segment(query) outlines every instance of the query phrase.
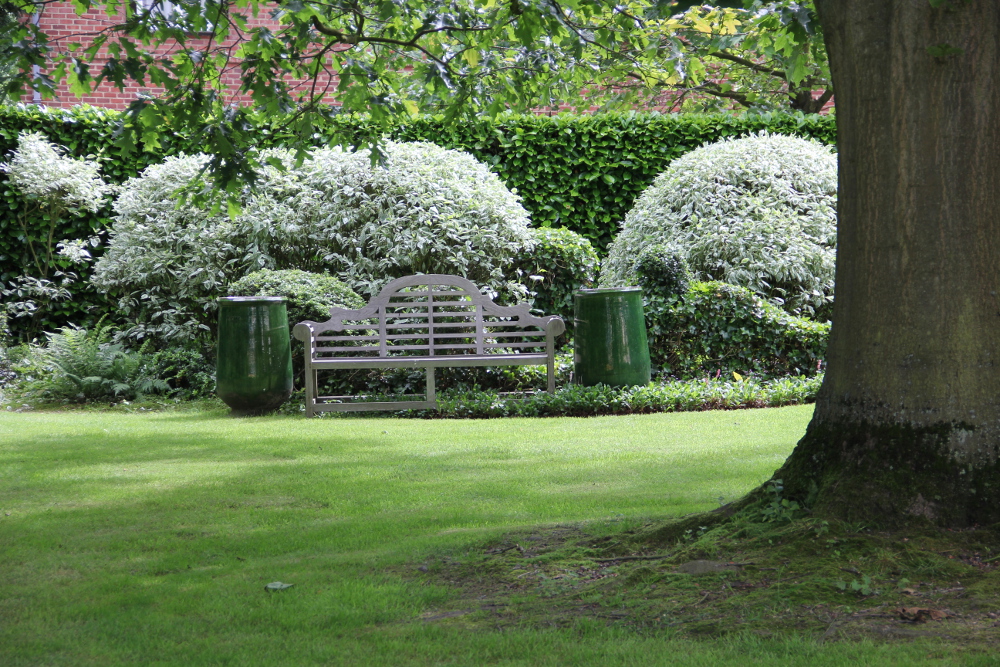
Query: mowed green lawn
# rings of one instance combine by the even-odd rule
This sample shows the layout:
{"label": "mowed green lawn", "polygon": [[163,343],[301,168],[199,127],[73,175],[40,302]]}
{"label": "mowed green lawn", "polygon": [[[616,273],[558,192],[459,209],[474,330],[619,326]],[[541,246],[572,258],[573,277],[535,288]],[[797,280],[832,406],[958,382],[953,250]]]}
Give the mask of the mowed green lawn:
{"label": "mowed green lawn", "polygon": [[[470,632],[454,624],[422,622],[420,616],[450,601],[457,592],[396,574],[448,550],[474,548],[514,527],[588,521],[588,530],[609,532],[641,520],[709,509],[736,498],[771,476],[804,431],[812,406],[776,409],[576,419],[513,419],[481,421],[374,419],[231,418],[223,412],[136,414],[84,412],[0,414],[0,665],[44,665],[575,664],[806,664],[908,664],[910,653],[852,646],[821,647],[805,639],[770,641],[747,638],[700,643],[634,635],[613,629]],[[267,593],[264,585],[275,580],[296,584],[285,592]]]}

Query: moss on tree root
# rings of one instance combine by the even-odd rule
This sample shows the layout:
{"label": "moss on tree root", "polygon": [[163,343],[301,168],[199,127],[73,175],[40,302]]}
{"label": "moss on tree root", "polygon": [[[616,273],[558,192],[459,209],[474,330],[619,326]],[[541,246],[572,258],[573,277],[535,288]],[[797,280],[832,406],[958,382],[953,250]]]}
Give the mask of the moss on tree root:
{"label": "moss on tree root", "polygon": [[814,420],[784,465],[775,473],[774,478],[783,480],[785,497],[799,501],[812,509],[815,516],[865,522],[870,525],[888,528],[925,524],[947,527],[983,526],[1000,522],[1000,463],[995,460],[971,464],[958,459],[948,446],[957,432],[970,432],[973,428],[966,424],[944,423],[926,427],[862,423],[842,424]]}

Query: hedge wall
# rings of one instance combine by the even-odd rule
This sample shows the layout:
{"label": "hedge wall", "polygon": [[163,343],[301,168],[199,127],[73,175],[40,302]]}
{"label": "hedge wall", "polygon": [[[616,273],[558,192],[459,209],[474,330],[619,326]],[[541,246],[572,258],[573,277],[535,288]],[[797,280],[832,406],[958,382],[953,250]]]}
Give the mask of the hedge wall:
{"label": "hedge wall", "polygon": [[676,115],[632,113],[627,114],[523,116],[443,128],[433,120],[421,120],[402,126],[392,134],[403,140],[425,140],[468,151],[490,166],[510,188],[517,189],[536,226],[564,226],[589,238],[602,255],[636,198],[672,160],[695,148],[728,136],[739,136],[761,131],[815,138],[829,145],[835,144],[835,123],[833,117],[801,114],[705,115],[692,114]]}
{"label": "hedge wall", "polygon": [[[495,170],[508,186],[518,191],[536,226],[565,226],[584,235],[603,253],[633,201],[671,160],[709,141],[761,131],[812,137],[831,145],[835,141],[835,123],[833,117],[795,114],[694,115],[663,115],[631,112],[624,114],[533,116],[512,116],[447,125],[431,117],[402,123],[390,130],[390,137],[401,140],[422,140],[468,151]],[[198,150],[198,137],[168,136],[156,152],[137,152],[124,159],[113,141],[117,112],[83,106],[71,109],[47,109],[20,105],[0,108],[0,154],[5,156],[16,147],[18,133],[25,130],[41,131],[54,142],[66,146],[75,157],[98,155],[102,162],[105,179],[119,183],[167,155]],[[0,281],[8,281],[24,269],[25,239],[14,215],[20,205],[19,196],[0,175]],[[341,116],[316,129],[316,144],[347,140],[355,142],[373,133],[373,126],[361,118]],[[69,220],[55,239],[82,237],[106,225],[109,209],[95,216]],[[94,303],[96,297],[79,284],[80,296],[45,323],[48,327],[85,319],[81,303]],[[284,138],[262,128],[261,135],[269,145],[282,144]]]}

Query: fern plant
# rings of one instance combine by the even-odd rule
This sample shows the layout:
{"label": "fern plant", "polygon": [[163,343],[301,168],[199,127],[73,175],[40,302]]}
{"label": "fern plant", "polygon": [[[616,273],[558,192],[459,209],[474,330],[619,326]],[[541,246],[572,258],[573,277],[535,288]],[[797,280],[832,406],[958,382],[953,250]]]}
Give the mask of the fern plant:
{"label": "fern plant", "polygon": [[149,364],[149,356],[142,347],[137,351],[129,351],[123,345],[113,342],[112,328],[99,323],[91,330],[74,327],[63,327],[58,333],[47,333],[47,346],[36,349],[34,363],[35,377],[26,388],[29,394],[50,399],[84,402],[97,400],[120,399],[132,400],[146,394],[164,392],[169,389],[168,383],[152,374]]}

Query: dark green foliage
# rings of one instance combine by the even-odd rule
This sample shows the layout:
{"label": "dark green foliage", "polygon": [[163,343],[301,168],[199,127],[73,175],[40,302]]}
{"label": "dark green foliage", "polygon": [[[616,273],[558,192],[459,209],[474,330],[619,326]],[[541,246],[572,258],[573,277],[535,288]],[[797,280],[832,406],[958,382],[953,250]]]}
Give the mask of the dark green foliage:
{"label": "dark green foliage", "polygon": [[292,326],[300,321],[310,320],[322,322],[329,319],[330,307],[337,307],[355,309],[363,307],[366,302],[343,282],[329,275],[296,270],[264,270],[254,272],[231,284],[227,289],[229,296],[270,296],[285,297],[289,323]]}
{"label": "dark green foliage", "polygon": [[599,267],[599,259],[590,241],[579,234],[564,228],[536,228],[531,230],[536,242],[535,249],[522,255],[514,267],[513,274],[534,293],[533,309],[544,315],[559,315],[566,322],[567,330],[571,332],[573,316],[573,293],[578,289],[591,287],[596,280]]}
{"label": "dark green foliage", "polygon": [[175,398],[190,400],[214,396],[216,384],[214,355],[207,354],[208,351],[193,347],[168,347],[151,355],[148,361],[148,372],[168,385],[170,395]]}
{"label": "dark green foliage", "polygon": [[684,295],[646,293],[645,306],[651,356],[654,365],[659,365],[665,373],[682,378],[713,376],[720,373],[729,377],[733,372],[766,376],[815,374],[824,358],[830,325],[792,315],[758,297],[748,289],[719,282],[693,282]]}
{"label": "dark green foliage", "polygon": [[654,294],[663,296],[672,295],[683,295],[689,290],[691,279],[691,273],[687,262],[682,254],[664,245],[655,245],[644,252],[637,261],[635,270],[638,278],[639,286],[643,288],[645,294]]}
{"label": "dark green foliage", "polygon": [[[516,188],[537,227],[564,226],[585,236],[602,253],[635,199],[672,160],[701,145],[728,136],[742,136],[761,131],[812,137],[831,145],[835,140],[835,123],[832,117],[777,113],[753,114],[669,115],[628,113],[585,116],[508,116],[498,119],[449,125],[433,117],[398,123],[391,132],[392,138],[409,141],[422,140],[467,151],[490,166],[510,188]],[[16,147],[19,131],[40,131],[55,143],[65,146],[72,157],[98,156],[104,177],[110,183],[120,183],[168,155],[198,152],[201,141],[198,136],[159,135],[161,145],[151,150],[136,150],[124,158],[113,137],[120,113],[86,106],[65,110],[20,105],[0,108],[0,154],[5,156]],[[25,242],[12,214],[23,205],[20,197],[0,174],[0,281],[8,281],[25,270]],[[97,318],[88,308],[96,306],[97,316],[109,309],[106,296],[95,293],[84,276],[71,287],[72,298],[56,305],[41,322],[48,331],[68,322],[84,323]],[[376,124],[347,115],[330,118],[325,126],[314,128],[317,146],[344,140],[359,143],[375,131]],[[88,237],[108,226],[109,207],[97,214],[68,218],[55,233],[56,239]],[[270,125],[262,122],[257,132],[263,146],[281,146],[294,138],[277,130],[278,120]],[[34,235],[47,226],[40,220],[31,228]]]}

